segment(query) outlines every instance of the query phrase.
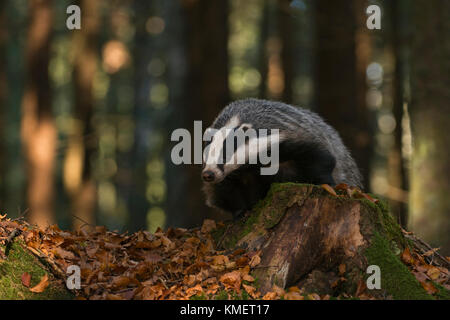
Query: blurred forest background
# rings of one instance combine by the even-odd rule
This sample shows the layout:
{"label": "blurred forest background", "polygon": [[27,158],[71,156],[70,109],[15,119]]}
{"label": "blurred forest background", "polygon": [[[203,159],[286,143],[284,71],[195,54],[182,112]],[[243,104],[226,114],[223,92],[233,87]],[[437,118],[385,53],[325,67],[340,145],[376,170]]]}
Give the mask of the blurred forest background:
{"label": "blurred forest background", "polygon": [[[57,223],[63,228],[78,228],[86,223],[103,225],[121,231],[173,226],[189,227],[200,224],[205,217],[227,219],[205,206],[201,188],[200,165],[175,166],[170,159],[170,134],[176,128],[193,129],[193,120],[203,120],[204,130],[227,103],[238,98],[253,97],[279,100],[316,111],[337,129],[350,149],[363,173],[367,190],[387,198],[398,221],[428,241],[450,253],[450,158],[449,145],[450,111],[450,1],[446,0],[293,0],[80,0],[1,0],[0,6],[0,212],[16,217],[26,213],[29,219],[40,224]],[[368,30],[366,8],[373,4],[380,6],[382,13],[381,30]],[[81,30],[68,30],[66,9],[72,3],[81,7]]]}

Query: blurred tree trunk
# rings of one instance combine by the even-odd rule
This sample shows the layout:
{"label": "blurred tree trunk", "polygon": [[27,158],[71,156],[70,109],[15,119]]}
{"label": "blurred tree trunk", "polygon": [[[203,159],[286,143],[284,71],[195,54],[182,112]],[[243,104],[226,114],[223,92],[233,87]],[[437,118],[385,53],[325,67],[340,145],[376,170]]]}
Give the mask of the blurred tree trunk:
{"label": "blurred tree trunk", "polygon": [[262,99],[267,98],[267,84],[268,68],[268,60],[267,43],[269,36],[269,29],[270,7],[269,0],[264,0],[262,3],[262,16],[260,25],[259,30],[260,30],[259,39],[259,69],[261,76],[261,80],[260,84],[258,88],[258,97]]}
{"label": "blurred tree trunk", "polygon": [[[188,177],[186,173],[186,166],[182,165],[175,165],[171,158],[171,148],[173,145],[170,141],[170,136],[174,129],[185,127],[189,111],[185,106],[187,96],[186,92],[187,70],[188,59],[187,54],[187,45],[185,39],[185,12],[181,1],[167,2],[166,19],[167,23],[165,31],[171,40],[167,44],[167,84],[169,88],[169,112],[164,122],[163,122],[166,145],[164,145],[164,177],[167,184],[167,191],[164,208],[167,216],[167,225],[180,227],[186,225],[190,221],[190,217],[186,217],[184,206],[186,202],[183,195],[188,187]],[[171,199],[177,199],[180,201],[171,201]]]}
{"label": "blurred tree trunk", "polygon": [[450,199],[448,195],[450,188],[450,155],[449,151],[450,139],[448,132],[450,125],[450,87],[450,2],[446,0],[414,0],[413,5],[413,16],[415,27],[412,51],[412,72],[411,76],[412,88],[411,120],[413,137],[413,152],[412,159],[410,204],[412,229],[425,240],[436,246],[441,245],[444,253],[450,256]]}
{"label": "blurred tree trunk", "polygon": [[407,180],[402,150],[403,146],[403,129],[402,122],[404,114],[405,92],[404,81],[405,83],[405,66],[406,62],[405,49],[405,32],[404,11],[405,7],[403,1],[392,1],[389,8],[392,27],[391,43],[395,62],[393,84],[393,115],[396,122],[396,126],[394,132],[394,143],[388,157],[388,173],[389,185],[395,188],[400,196],[395,199],[390,202],[392,213],[397,216],[397,220],[403,228],[407,228],[408,220],[407,199],[402,199],[401,194],[408,189]]}
{"label": "blurred tree trunk", "polygon": [[281,42],[281,62],[283,74],[284,89],[282,95],[282,101],[286,103],[292,103],[293,97],[293,82],[294,72],[293,47],[293,42],[297,40],[292,36],[294,32],[293,28],[292,17],[289,6],[291,0],[278,0],[277,14],[278,32]]}
{"label": "blurred tree trunk", "polygon": [[92,124],[92,119],[94,104],[93,87],[95,74],[97,69],[98,59],[99,6],[99,1],[82,0],[78,3],[82,13],[82,29],[75,32],[73,40],[75,56],[73,79],[75,88],[75,128],[70,140],[65,162],[64,174],[65,184],[71,198],[71,210],[74,217],[72,224],[74,229],[79,229],[84,223],[95,224],[96,186],[92,176],[91,158],[96,148],[96,141]]}
{"label": "blurred tree trunk", "polygon": [[[0,145],[0,152],[2,155],[6,154],[5,137],[4,137],[6,133],[5,130],[6,102],[7,83],[6,76],[6,54],[5,54],[7,42],[8,34],[8,30],[7,26],[5,2],[3,0],[0,4],[0,131],[0,138],[1,136]],[[6,197],[5,190],[6,192],[5,179],[6,166],[7,164],[6,157],[2,156],[0,159],[0,208],[6,208],[5,197]]]}
{"label": "blurred tree trunk", "polygon": [[[218,113],[229,101],[228,74],[228,2],[219,0],[199,0],[197,1],[182,1],[186,25],[185,33],[187,49],[188,71],[186,82],[185,101],[186,114],[184,127],[193,132],[193,120],[203,120],[203,130],[212,123]],[[187,226],[198,224],[207,216],[210,211],[206,206],[201,190],[200,165],[185,165],[187,174],[187,190],[186,190],[184,211],[190,215],[185,218]]]}
{"label": "blurred tree trunk", "polygon": [[49,54],[53,16],[51,0],[30,0],[29,5],[29,26],[27,39],[26,62],[27,74],[25,90],[22,103],[22,116],[21,131],[23,150],[25,156],[27,176],[27,198],[30,211],[29,216],[31,222],[44,226],[54,221],[53,210],[54,186],[55,151],[57,134],[52,113],[50,85],[48,71],[50,54]]}
{"label": "blurred tree trunk", "polygon": [[315,77],[315,100],[317,111],[333,126],[337,129],[345,144],[350,150],[362,172],[366,189],[370,186],[369,176],[373,142],[373,134],[369,124],[369,111],[366,105],[366,70],[370,57],[370,40],[367,32],[365,11],[368,5],[366,1],[356,0],[316,0],[315,5],[316,32]]}
{"label": "blurred tree trunk", "polygon": [[148,97],[148,91],[151,86],[151,77],[148,71],[148,66],[156,51],[154,39],[150,36],[146,29],[146,23],[149,16],[153,16],[152,5],[156,5],[159,2],[136,1],[132,4],[135,17],[135,32],[134,41],[136,46],[133,52],[134,74],[134,103],[133,114],[135,127],[133,148],[128,155],[125,167],[133,174],[127,191],[125,190],[129,214],[127,226],[128,231],[133,232],[147,227],[147,215],[149,208],[149,204],[146,198],[146,190],[148,179],[146,171],[147,159],[149,150],[148,141],[149,132],[153,126],[154,120],[150,113],[151,108]]}

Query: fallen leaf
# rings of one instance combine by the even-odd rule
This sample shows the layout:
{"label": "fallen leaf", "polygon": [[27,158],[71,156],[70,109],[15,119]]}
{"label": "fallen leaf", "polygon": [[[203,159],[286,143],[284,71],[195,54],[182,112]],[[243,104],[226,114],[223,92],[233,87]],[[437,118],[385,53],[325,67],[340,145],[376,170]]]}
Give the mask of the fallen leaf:
{"label": "fallen leaf", "polygon": [[355,295],[357,297],[361,296],[367,288],[366,283],[363,279],[360,279],[358,283],[357,288]]}
{"label": "fallen leaf", "polygon": [[310,294],[308,296],[309,301],[310,300],[321,300],[320,296],[318,294],[314,293]]}
{"label": "fallen leaf", "polygon": [[75,255],[71,252],[63,249],[60,247],[56,247],[53,251],[53,253],[58,257],[62,257],[60,258],[65,259],[74,260],[75,259]]}
{"label": "fallen leaf", "polygon": [[241,281],[241,273],[238,271],[233,271],[223,275],[220,279],[220,282],[222,282],[226,288],[232,288],[239,292],[240,291]]}
{"label": "fallen leaf", "polygon": [[253,268],[258,265],[261,261],[261,257],[260,259],[259,255],[254,255],[251,259],[249,263],[249,265],[252,269]]}
{"label": "fallen leaf", "polygon": [[408,264],[414,265],[413,264],[415,263],[415,259],[412,256],[410,251],[408,247],[406,247],[401,256],[402,261]]}
{"label": "fallen leaf", "polygon": [[256,292],[256,288],[252,286],[244,284],[242,284],[242,285],[245,290],[252,298],[256,299],[258,296]]}
{"label": "fallen leaf", "polygon": [[372,202],[373,203],[378,203],[379,201],[379,200],[372,197],[365,193],[361,193],[362,197],[363,197],[368,200]]}
{"label": "fallen leaf", "polygon": [[162,257],[159,255],[155,253],[150,252],[146,252],[146,254],[144,256],[145,261],[149,263],[157,263],[162,260]]}
{"label": "fallen leaf", "polygon": [[422,287],[430,294],[432,295],[438,292],[438,291],[435,287],[431,282],[421,282]]}
{"label": "fallen leaf", "polygon": [[24,272],[21,277],[21,280],[23,285],[28,288],[30,286],[31,280],[31,275],[29,273],[25,272]]}
{"label": "fallen leaf", "polygon": [[440,248],[436,248],[429,250],[426,252],[422,254],[422,255],[427,257],[431,255],[432,255],[437,252]]}
{"label": "fallen leaf", "polygon": [[427,272],[427,275],[433,280],[434,280],[438,279],[441,273],[439,269],[435,267],[430,268]]}
{"label": "fallen leaf", "polygon": [[105,298],[107,300],[124,300],[124,299],[121,295],[108,293]]}
{"label": "fallen leaf", "polygon": [[216,224],[214,220],[209,219],[205,219],[201,228],[201,232],[204,233],[208,233],[215,229],[216,229]]}
{"label": "fallen leaf", "polygon": [[186,290],[186,296],[189,297],[193,296],[199,293],[203,292],[203,289],[200,284],[199,284],[195,286]]}
{"label": "fallen leaf", "polygon": [[277,296],[277,297],[281,297],[285,294],[285,290],[282,288],[274,284],[272,288],[273,292],[275,292]]}
{"label": "fallen leaf", "polygon": [[272,300],[276,299],[277,296],[275,292],[268,292],[263,296],[262,300]]}
{"label": "fallen leaf", "polygon": [[247,274],[245,276],[244,274],[242,278],[244,281],[253,282],[255,279],[253,277]]}
{"label": "fallen leaf", "polygon": [[215,265],[224,265],[229,263],[229,260],[227,256],[222,255],[212,256],[212,264]]}
{"label": "fallen leaf", "polygon": [[339,265],[339,275],[343,275],[346,271],[346,265],[343,263]]}
{"label": "fallen leaf", "polygon": [[422,283],[423,282],[424,282],[428,279],[430,278],[424,273],[422,272],[413,272],[415,271],[412,272],[415,277],[418,281]]}
{"label": "fallen leaf", "polygon": [[349,188],[347,184],[343,183],[336,185],[334,189],[337,190],[347,190]]}
{"label": "fallen leaf", "polygon": [[296,292],[301,293],[301,292],[300,288],[296,286],[293,286],[289,288],[288,291],[289,292]]}
{"label": "fallen leaf", "polygon": [[114,277],[112,282],[111,285],[112,289],[118,289],[126,287],[131,281],[131,279],[129,277],[125,276],[117,276],[119,277]]}
{"label": "fallen leaf", "polygon": [[288,300],[303,300],[305,299],[303,295],[302,296],[299,292],[291,291],[285,294],[284,293],[283,299]]}
{"label": "fallen leaf", "polygon": [[236,262],[236,264],[239,268],[240,267],[247,265],[249,261],[249,258],[246,256],[242,256],[244,257],[240,257]]}
{"label": "fallen leaf", "polygon": [[41,293],[47,288],[49,284],[48,279],[48,275],[46,274],[41,278],[40,282],[37,285],[30,289],[31,292],[36,293]]}
{"label": "fallen leaf", "polygon": [[338,196],[336,192],[330,185],[326,184],[323,184],[320,186],[330,194],[337,197]]}

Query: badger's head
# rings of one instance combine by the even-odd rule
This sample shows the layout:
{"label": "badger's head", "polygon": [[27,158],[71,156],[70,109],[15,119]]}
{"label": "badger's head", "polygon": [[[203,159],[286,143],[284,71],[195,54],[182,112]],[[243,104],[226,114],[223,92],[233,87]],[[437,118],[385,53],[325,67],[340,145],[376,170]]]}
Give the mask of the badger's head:
{"label": "badger's head", "polygon": [[[209,128],[205,131],[203,139],[206,142],[203,154],[203,168],[201,176],[204,182],[213,184],[221,182],[231,173],[235,171],[244,165],[258,165],[261,160],[261,153],[269,150],[267,134],[261,134],[261,130],[256,130],[251,123],[241,123],[237,117],[233,117],[224,127],[218,128]],[[278,129],[276,134],[271,133],[270,138],[271,148],[274,139],[278,145],[279,140]],[[276,135],[276,139],[272,138]]]}

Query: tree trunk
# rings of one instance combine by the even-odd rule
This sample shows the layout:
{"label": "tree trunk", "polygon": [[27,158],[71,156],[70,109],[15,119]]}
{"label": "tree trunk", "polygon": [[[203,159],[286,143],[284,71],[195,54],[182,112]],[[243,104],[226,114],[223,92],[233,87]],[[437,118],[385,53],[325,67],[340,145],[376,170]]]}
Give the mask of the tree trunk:
{"label": "tree trunk", "polygon": [[[5,127],[6,105],[7,82],[6,75],[6,45],[8,37],[8,32],[6,16],[6,8],[5,2],[1,2],[0,5],[0,126],[1,130],[0,135],[2,137],[2,141],[0,143],[0,150],[1,154],[6,154],[7,151],[4,137],[6,133]],[[1,208],[6,208],[6,193],[5,195],[6,188],[6,184],[5,180],[6,176],[6,168],[7,162],[4,156],[0,158],[0,204]]]}
{"label": "tree trunk", "polygon": [[76,123],[74,131],[71,137],[66,157],[64,170],[65,184],[71,197],[71,211],[75,217],[72,222],[73,228],[77,229],[85,223],[95,224],[96,187],[92,176],[91,159],[96,147],[94,132],[91,121],[94,105],[93,86],[98,60],[98,35],[99,3],[95,1],[83,0],[80,5],[82,13],[82,29],[74,35],[75,64],[74,69],[75,99],[75,115]]}
{"label": "tree trunk", "polygon": [[261,80],[258,89],[258,96],[261,100],[267,98],[268,76],[268,54],[267,50],[269,35],[270,8],[269,0],[263,0],[261,6],[262,4],[262,16],[259,28],[260,32],[259,37],[259,48],[258,46],[259,54],[259,59],[258,61],[259,71],[261,75]]}
{"label": "tree trunk", "polygon": [[53,210],[54,185],[55,150],[57,134],[52,114],[50,84],[48,72],[52,22],[53,15],[50,0],[31,0],[30,6],[29,31],[28,29],[26,60],[27,68],[27,81],[22,103],[22,116],[21,131],[23,150],[25,156],[28,180],[27,193],[30,221],[40,226],[44,226],[54,221]]}
{"label": "tree trunk", "polygon": [[[250,250],[260,250],[261,261],[255,273],[261,292],[271,291],[273,283],[282,288],[298,285],[305,288],[311,288],[312,292],[332,295],[345,293],[353,295],[365,280],[367,267],[371,265],[379,265],[381,273],[381,289],[371,290],[370,294],[375,297],[391,297],[397,299],[425,299],[430,298],[407,268],[399,259],[398,254],[409,245],[400,228],[388,213],[385,204],[381,202],[375,204],[367,199],[353,199],[343,196],[337,197],[331,196],[318,186],[287,183],[289,184],[274,184],[266,199],[240,220],[231,223],[216,231],[215,238],[219,246],[228,249],[240,247]],[[345,274],[346,281],[333,289],[333,283],[337,282]]]}
{"label": "tree trunk", "polygon": [[293,36],[292,38],[293,30],[293,20],[289,7],[290,0],[278,0],[277,12],[278,26],[278,32],[281,42],[281,60],[284,82],[284,88],[282,96],[282,101],[289,104],[292,103],[293,97],[293,84],[294,72],[293,49]]}
{"label": "tree trunk", "polygon": [[450,8],[450,2],[445,0],[427,1],[415,0],[413,4],[413,16],[415,23],[415,27],[412,52],[412,72],[411,77],[412,85],[411,120],[413,139],[413,145],[410,204],[412,229],[425,240],[436,246],[441,245],[444,253],[450,254],[450,221],[448,217],[450,210],[450,199],[448,195],[450,188],[450,155],[449,151],[450,139],[448,132],[450,125],[449,109],[450,93],[449,85],[450,81]]}
{"label": "tree trunk", "polygon": [[366,1],[356,0],[337,0],[333,1],[319,0],[315,2],[316,20],[315,103],[318,112],[339,132],[345,144],[350,150],[361,170],[366,188],[370,186],[369,176],[373,142],[372,140],[373,134],[369,124],[369,112],[366,106],[366,70],[370,56],[370,44],[365,23],[365,10],[367,6]]}
{"label": "tree trunk", "polygon": [[[183,7],[185,16],[188,68],[186,83],[185,110],[185,118],[184,127],[193,132],[193,122],[198,119],[203,121],[203,130],[212,123],[219,112],[229,101],[228,74],[228,2],[219,0],[202,0],[198,1],[183,1]],[[200,224],[210,210],[206,207],[204,198],[201,192],[201,165],[186,165],[186,172],[186,193],[183,201],[185,210],[188,214],[184,225],[191,226]]]}
{"label": "tree trunk", "polygon": [[408,218],[407,197],[403,196],[408,190],[407,176],[403,156],[403,124],[405,97],[405,90],[404,86],[406,74],[405,65],[406,65],[405,46],[405,24],[404,19],[405,15],[402,11],[403,5],[402,1],[392,1],[390,5],[390,13],[392,24],[392,33],[391,43],[395,62],[393,82],[393,113],[396,123],[395,129],[393,133],[394,142],[388,156],[388,173],[389,185],[394,187],[398,196],[390,202],[392,212],[397,218],[402,227],[406,228],[408,224]]}

